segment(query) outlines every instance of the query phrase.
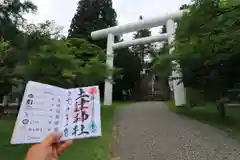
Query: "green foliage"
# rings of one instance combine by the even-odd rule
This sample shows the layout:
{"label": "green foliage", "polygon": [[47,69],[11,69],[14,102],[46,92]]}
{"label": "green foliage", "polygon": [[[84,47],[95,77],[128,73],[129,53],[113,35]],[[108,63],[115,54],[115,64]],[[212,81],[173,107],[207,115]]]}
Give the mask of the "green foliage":
{"label": "green foliage", "polygon": [[172,55],[165,55],[159,58],[158,65],[159,63],[162,69],[171,68],[171,61],[175,60],[180,63],[183,74],[184,85],[203,91],[206,98],[213,100],[217,99],[225,94],[227,90],[233,86],[240,78],[238,72],[240,67],[239,64],[240,55],[239,57],[239,46],[240,42],[239,37],[240,7],[238,6],[221,8],[217,0],[195,0],[193,4],[190,7],[190,13],[185,15],[179,23],[176,34],[176,41],[174,42],[175,50]]}
{"label": "green foliage", "polygon": [[[23,17],[24,13],[28,13],[31,11],[36,11],[37,9],[35,5],[28,1],[22,2],[18,0],[8,1],[3,0],[0,4],[0,20],[1,24],[0,29],[0,35],[3,39],[0,44],[0,72],[2,76],[0,79],[1,95],[10,93],[13,86],[17,80],[22,79],[25,83],[29,80],[32,80],[59,86],[62,87],[74,87],[97,84],[105,79],[110,72],[104,62],[105,58],[104,53],[102,49],[90,43],[83,39],[67,39],[59,35],[61,28],[55,26],[54,21],[47,21],[37,24],[29,24],[25,23],[25,19]],[[9,39],[9,43],[5,41]]]}
{"label": "green foliage", "polygon": [[[127,91],[130,95],[128,96],[132,96],[134,92],[138,92],[136,91],[141,87],[139,87],[141,79],[141,72],[143,69],[148,69],[147,63],[145,62],[145,58],[153,53],[153,47],[150,43],[145,45],[137,45],[127,48],[120,49],[116,51],[115,59],[114,63],[116,67],[120,69],[117,76],[114,77],[115,86],[114,87],[114,98],[119,100],[123,98],[122,91]],[[145,29],[147,30],[141,30],[135,33],[133,37],[135,39],[141,38],[143,37],[147,37],[151,35],[151,33],[149,29]],[[143,20],[142,16],[140,16],[140,20]]]}
{"label": "green foliage", "polygon": [[[96,0],[92,1],[88,0],[79,0],[77,9],[76,13],[72,19],[72,20],[69,31],[68,32],[68,38],[76,38],[85,39],[91,43],[96,45],[104,49],[106,48],[106,37],[105,39],[97,40],[92,40],[91,36],[91,32],[93,31],[111,27],[116,25],[117,23],[116,18],[117,16],[115,11],[112,6],[112,0]],[[101,92],[102,93],[103,93],[104,83],[103,82],[99,84]],[[86,71],[87,73],[83,72],[80,74],[85,74],[89,73]],[[96,69],[99,68],[103,68],[99,65]],[[84,58],[90,57],[91,54]],[[98,73],[97,69],[95,73]],[[92,80],[96,77],[94,76]],[[84,80],[87,81],[91,81],[89,80]],[[115,39],[118,40],[118,38]],[[102,57],[99,58],[102,59]]]}
{"label": "green foliage", "polygon": [[[141,73],[144,69],[148,71],[149,71],[150,67],[150,63],[145,60],[148,57],[152,57],[154,53],[153,45],[151,44],[146,44],[142,45],[135,45],[131,47],[122,49],[116,51],[115,62],[114,62],[116,66],[122,70],[118,73],[121,74],[115,78],[115,79],[116,84],[114,90],[114,94],[117,98],[122,97],[122,91],[125,91],[130,94],[129,96],[133,97],[134,93],[135,95],[139,94],[138,90],[139,90],[142,76]],[[133,39],[137,39],[145,37],[151,36],[151,31],[148,29],[144,29],[146,30],[141,30],[136,32],[133,36]],[[140,20],[144,19],[142,18],[144,17],[140,16]]]}
{"label": "green foliage", "polygon": [[[156,71],[155,74],[163,79],[168,79],[168,78],[170,75],[171,70],[169,58],[169,48],[168,41],[166,40],[164,41],[162,41],[161,44],[160,48],[159,48],[155,50],[153,55],[152,56],[151,69],[154,71]],[[167,33],[166,25],[161,26],[162,30],[160,33],[161,34]],[[167,58],[164,58],[165,57]]]}
{"label": "green foliage", "polygon": [[16,65],[20,60],[23,55],[22,55],[20,49],[18,47],[22,45],[24,34],[19,28],[23,26],[22,25],[25,21],[26,20],[22,17],[25,13],[34,12],[38,9],[37,8],[32,2],[28,1],[12,0],[13,1],[6,0],[0,1],[0,39],[1,37],[0,48],[1,63],[0,67],[1,77],[0,83],[1,91],[0,96],[2,96],[7,94],[12,91],[12,86],[18,84],[18,80],[21,76],[14,70],[16,69]]}
{"label": "green foliage", "polygon": [[56,41],[44,46],[40,48],[40,50],[28,59],[28,64],[24,65],[22,69],[22,73],[25,80],[27,81],[29,80],[40,81],[40,82],[52,84],[64,87],[65,86],[66,87],[68,83],[68,78],[64,76],[63,72],[66,70],[74,69],[76,64],[74,64],[74,57],[69,54],[68,53],[68,48],[64,41]]}
{"label": "green foliage", "polygon": [[[154,52],[153,47],[153,45],[151,44],[144,44],[142,45],[135,45],[131,47],[131,52],[135,54],[137,57],[138,55],[141,61],[142,67],[142,68],[146,68],[145,63],[145,58],[148,56],[152,56]],[[133,39],[137,39],[145,37],[147,37],[151,36],[151,31],[148,29],[144,29],[146,30],[141,30],[136,32],[133,36]],[[144,19],[142,18],[144,17],[140,16],[140,20]]]}
{"label": "green foliage", "polygon": [[17,43],[21,41],[20,39],[22,35],[20,30],[19,29],[19,28],[25,21],[24,17],[23,19],[23,14],[25,13],[34,12],[38,9],[37,8],[32,2],[28,1],[22,2],[19,0],[10,0],[12,1],[6,0],[4,0],[0,2],[0,37],[5,39],[6,40],[11,41],[12,44],[17,45]]}
{"label": "green foliage", "polygon": [[26,24],[22,26],[22,33],[21,40],[20,44],[19,41],[16,46],[15,45],[16,51],[14,51],[19,53],[17,54],[22,56],[20,57],[19,58],[19,63],[22,64],[28,63],[28,61],[29,57],[35,55],[40,50],[42,46],[47,45],[52,43],[52,40],[56,40],[61,38],[61,36],[59,34],[61,29],[58,27],[56,27],[54,22],[50,21],[46,21],[41,23],[35,24]]}
{"label": "green foliage", "polygon": [[240,3],[240,1],[238,0],[220,0],[220,7],[224,8],[227,7],[231,7],[237,5],[239,5]]}
{"label": "green foliage", "polygon": [[[108,71],[103,58],[101,60],[101,55],[103,55],[103,51],[98,47],[87,42],[87,41],[80,39],[69,39],[68,41],[62,40],[53,40],[46,45],[42,46],[38,52],[30,58],[27,65],[22,68],[23,77],[27,80],[33,80],[64,87],[83,86],[97,84],[104,79],[108,75]],[[87,59],[84,58],[90,55],[92,57]]]}
{"label": "green foliage", "polygon": [[110,73],[114,72],[114,70],[109,70],[105,64],[106,59],[104,51],[99,47],[86,41],[87,40],[74,38],[68,40],[68,47],[70,47],[71,51],[71,53],[78,62],[78,69],[73,73],[76,74],[76,78],[77,86],[80,85],[90,85],[97,84],[106,79]]}
{"label": "green foliage", "polygon": [[169,54],[169,49],[168,42],[163,42],[163,44],[162,48],[161,48],[155,52],[155,55],[153,57],[152,64],[152,68],[155,72],[156,70],[156,74],[161,77],[166,77],[170,76],[170,75],[172,68],[170,66],[172,58]]}
{"label": "green foliage", "polygon": [[114,58],[114,66],[121,70],[114,76],[114,83],[115,81],[114,90],[114,98],[116,99],[120,99],[122,96],[122,91],[125,90],[125,91],[129,90],[133,90],[135,89],[135,85],[139,82],[140,78],[141,66],[141,62],[139,56],[137,56],[133,53],[127,48],[122,48],[124,49],[115,50],[116,54]]}
{"label": "green foliage", "polygon": [[0,76],[1,74],[0,80],[0,84],[1,88],[0,95],[3,95],[10,92],[12,88],[13,85],[16,85],[16,78],[17,76],[15,72],[15,64],[17,61],[17,57],[15,53],[14,54],[13,49],[10,45],[9,42],[8,42],[1,40],[0,43]]}
{"label": "green foliage", "polygon": [[116,25],[116,13],[114,9],[112,7],[112,0],[96,0],[92,1],[88,0],[81,0],[78,2],[78,6],[77,11],[75,15],[72,20],[71,27],[70,25],[69,33],[68,37],[71,38],[77,37],[86,39],[91,42],[101,47],[101,48],[105,48],[106,46],[106,40],[94,41],[93,42],[90,36],[92,31],[93,31],[110,27]]}
{"label": "green foliage", "polygon": [[213,126],[225,131],[227,133],[231,136],[235,137],[235,138],[239,137],[240,129],[239,125],[240,121],[240,117],[239,112],[240,114],[240,109],[239,107],[235,108],[232,108],[227,110],[227,117],[224,119],[222,119],[217,111],[217,105],[213,103],[208,103],[197,105],[197,106],[193,108],[187,107],[180,108],[175,106],[174,102],[170,101],[172,102],[168,102],[168,108],[172,111],[178,114],[186,116],[190,118],[195,119],[199,121]]}

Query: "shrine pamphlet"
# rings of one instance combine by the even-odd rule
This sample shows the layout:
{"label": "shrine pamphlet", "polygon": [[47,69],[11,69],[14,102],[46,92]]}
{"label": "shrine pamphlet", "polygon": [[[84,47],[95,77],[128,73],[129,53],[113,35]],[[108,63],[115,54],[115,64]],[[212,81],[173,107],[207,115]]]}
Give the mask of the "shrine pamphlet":
{"label": "shrine pamphlet", "polygon": [[38,143],[42,141],[48,135],[53,132],[62,132],[63,136],[61,140],[79,139],[102,136],[101,135],[100,102],[99,90],[98,86],[87,87],[71,89],[65,89],[45,84],[29,81],[26,87],[25,91],[18,115],[15,125],[11,141],[11,144],[27,144]]}

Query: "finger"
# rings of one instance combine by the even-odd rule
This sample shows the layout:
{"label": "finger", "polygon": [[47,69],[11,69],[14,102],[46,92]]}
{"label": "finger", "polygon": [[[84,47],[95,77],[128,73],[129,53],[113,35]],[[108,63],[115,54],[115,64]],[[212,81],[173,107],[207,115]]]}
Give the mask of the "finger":
{"label": "finger", "polygon": [[72,140],[68,140],[70,141],[67,141],[61,144],[58,149],[57,148],[58,154],[59,156],[65,152],[72,144],[73,143]]}
{"label": "finger", "polygon": [[60,140],[61,136],[62,138],[62,133],[51,133],[50,135],[45,138],[42,142],[43,145],[49,146],[55,143],[59,140]]}
{"label": "finger", "polygon": [[59,146],[59,144],[57,143],[55,144],[53,144],[52,151],[54,157],[57,158],[58,158],[58,154],[57,149]]}

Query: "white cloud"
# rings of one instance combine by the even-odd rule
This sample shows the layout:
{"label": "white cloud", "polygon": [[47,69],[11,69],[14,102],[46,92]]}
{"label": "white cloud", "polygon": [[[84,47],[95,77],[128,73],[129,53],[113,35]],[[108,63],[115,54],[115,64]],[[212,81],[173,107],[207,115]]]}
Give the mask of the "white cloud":
{"label": "white cloud", "polygon": [[[134,0],[113,0],[113,6],[117,12],[119,25],[121,25],[136,21],[138,20],[141,14],[144,18],[149,18],[161,15],[178,10],[181,5],[190,1],[191,0]],[[26,15],[27,19],[31,22],[41,22],[45,20],[52,20],[56,21],[56,24],[64,27],[63,34],[67,34],[72,18],[76,12],[77,4],[78,0],[32,0],[38,7],[39,10],[37,15]],[[153,34],[157,34],[159,31],[159,29],[152,29]],[[132,35],[128,34],[125,38],[130,39]]]}

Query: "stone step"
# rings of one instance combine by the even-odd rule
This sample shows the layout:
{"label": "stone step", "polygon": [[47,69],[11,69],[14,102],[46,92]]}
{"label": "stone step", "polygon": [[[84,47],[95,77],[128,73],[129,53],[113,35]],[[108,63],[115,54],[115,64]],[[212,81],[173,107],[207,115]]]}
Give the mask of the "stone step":
{"label": "stone step", "polygon": [[4,114],[18,114],[18,110],[4,110]]}
{"label": "stone step", "polygon": [[240,83],[236,83],[234,86],[234,88],[240,88]]}
{"label": "stone step", "polygon": [[240,93],[240,89],[234,89],[236,88],[228,90],[228,92],[233,93]]}
{"label": "stone step", "polygon": [[240,102],[235,102],[237,103],[228,103],[224,104],[225,107],[229,107],[234,108],[240,107]]}
{"label": "stone step", "polygon": [[228,97],[228,100],[233,101],[240,101],[240,94],[237,94],[233,95],[229,94],[229,96],[228,94],[226,100]]}

